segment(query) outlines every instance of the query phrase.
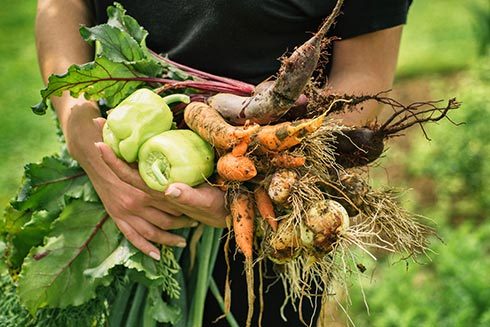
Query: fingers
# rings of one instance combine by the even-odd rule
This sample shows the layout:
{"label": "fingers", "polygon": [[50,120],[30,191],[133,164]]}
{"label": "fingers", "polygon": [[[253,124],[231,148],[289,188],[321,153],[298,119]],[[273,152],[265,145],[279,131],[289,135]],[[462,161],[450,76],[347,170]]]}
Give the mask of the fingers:
{"label": "fingers", "polygon": [[141,179],[138,171],[133,167],[123,160],[118,158],[112,150],[109,145],[102,142],[96,142],[95,145],[100,152],[103,160],[110,166],[113,171],[119,178],[127,183],[144,190],[148,188],[142,179]]}
{"label": "fingers", "polygon": [[226,223],[225,218],[228,214],[225,204],[224,192],[216,188],[204,183],[199,186],[194,188],[182,183],[173,183],[165,190],[165,196],[180,210],[185,214],[190,217],[200,221],[208,225],[216,227],[226,227]]}
{"label": "fingers", "polygon": [[96,125],[101,132],[106,121],[106,119],[102,117],[97,117],[99,118],[94,118],[93,120]]}
{"label": "fingers", "polygon": [[140,227],[145,226],[142,231],[137,231],[130,224],[123,220],[114,219],[116,224],[129,242],[142,252],[156,260],[160,260],[160,252],[155,243],[179,247],[186,247],[186,240],[182,237],[160,229],[156,229],[146,225],[145,221],[142,219],[135,218],[136,222]]}

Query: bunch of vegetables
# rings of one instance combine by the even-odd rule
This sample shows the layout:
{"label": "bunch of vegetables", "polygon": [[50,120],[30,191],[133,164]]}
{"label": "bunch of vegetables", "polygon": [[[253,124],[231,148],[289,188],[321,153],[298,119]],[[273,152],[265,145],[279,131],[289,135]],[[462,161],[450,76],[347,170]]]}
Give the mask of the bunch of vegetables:
{"label": "bunch of vegetables", "polygon": [[[320,299],[324,304],[332,294],[332,284],[337,281],[347,291],[348,277],[363,272],[356,248],[375,260],[373,250],[384,250],[415,259],[428,251],[428,237],[436,232],[398,204],[395,190],[371,188],[366,177],[370,164],[383,154],[385,140],[411,126],[441,119],[460,105],[453,99],[442,109],[434,102],[417,103],[405,106],[381,94],[361,96],[327,94],[312,76],[319,67],[319,60],[328,41],[325,36],[343,5],[341,0],[313,37],[282,61],[278,75],[256,86],[239,81],[199,71],[172,61],[146,48],[147,32],[117,4],[108,8],[109,23],[81,29],[82,38],[90,42],[97,41],[98,52],[94,62],[70,67],[66,74],[51,76],[47,87],[41,91],[43,100],[32,109],[40,115],[46,111],[48,98],[68,90],[75,96],[84,95],[94,100],[101,100],[110,109],[103,129],[104,139],[120,157],[129,162],[137,162],[141,176],[150,187],[162,191],[170,182],[181,181],[194,185],[210,181],[225,191],[230,214],[229,230],[244,258],[249,304],[247,327],[251,324],[255,299],[253,273],[264,259],[274,261],[289,302]],[[197,246],[186,250],[165,248],[160,263],[145,257],[124,240],[105,212],[83,171],[66,157],[48,157],[40,164],[27,166],[25,185],[6,212],[2,228],[7,240],[5,254],[10,272],[18,286],[20,301],[34,314],[44,309],[78,307],[100,297],[98,289],[112,287],[127,295],[106,300],[109,324],[115,326],[124,320],[110,308],[130,308],[150,326],[158,322],[178,326],[200,326],[205,295],[209,288],[221,299],[210,276],[219,246],[220,230],[201,226],[202,230],[183,230],[182,234],[192,239]],[[395,110],[384,123],[349,128],[329,115],[354,109],[367,99],[377,101]],[[229,293],[221,304],[230,325],[237,326],[229,309]],[[68,226],[75,226],[79,237],[70,239]],[[87,289],[76,295],[82,280]],[[181,156],[181,147],[186,147],[186,156]]]}

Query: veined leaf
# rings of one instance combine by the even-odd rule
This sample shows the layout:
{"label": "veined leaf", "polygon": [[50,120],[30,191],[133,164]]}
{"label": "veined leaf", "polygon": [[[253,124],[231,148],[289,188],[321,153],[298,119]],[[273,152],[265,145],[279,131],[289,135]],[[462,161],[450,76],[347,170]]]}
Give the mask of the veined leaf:
{"label": "veined leaf", "polygon": [[98,197],[89,180],[84,171],[73,161],[68,161],[56,156],[44,157],[41,163],[31,163],[25,166],[24,179],[23,185],[19,193],[15,199],[11,201],[11,205],[18,210],[23,211],[33,211],[44,210],[57,215],[65,204],[67,198],[79,198],[89,202],[94,202],[98,201]]}
{"label": "veined leaf", "polygon": [[147,319],[150,321],[157,321],[163,323],[169,323],[174,326],[182,317],[182,308],[174,304],[167,302],[162,299],[161,292],[158,288],[153,287],[149,288],[148,299],[147,297],[148,304],[146,308],[145,316],[148,315]]}
{"label": "veined leaf", "polygon": [[148,33],[133,17],[126,15],[126,10],[118,3],[114,3],[114,6],[108,6],[107,11],[108,20],[108,24],[112,26],[116,26],[124,30],[136,40],[141,46],[145,46],[145,40],[148,35]]}
{"label": "veined leaf", "polygon": [[133,18],[125,14],[126,12],[117,2],[114,6],[109,6],[107,10],[109,19],[107,23],[89,27],[81,26],[80,31],[82,38],[88,42],[97,42],[99,52],[94,61],[81,65],[72,65],[65,74],[49,76],[48,86],[41,91],[42,101],[31,107],[36,114],[44,114],[47,109],[47,100],[52,96],[59,96],[65,91],[70,91],[72,96],[77,97],[83,94],[88,98],[95,100],[105,99],[110,108],[114,106],[141,85],[150,81],[157,76],[161,76],[164,69],[163,65],[151,54],[146,46],[146,39],[148,32]]}
{"label": "veined leaf", "polygon": [[10,234],[5,245],[8,249],[5,253],[6,262],[11,272],[20,271],[21,266],[25,258],[33,246],[37,246],[41,244],[45,236],[50,232],[52,222],[55,218],[46,211],[42,210],[33,212],[20,212],[11,207],[6,209],[5,216],[9,218],[5,221],[4,232]]}
{"label": "veined leaf", "polygon": [[140,72],[148,76],[156,76],[161,73],[162,67],[158,61],[150,54],[146,46],[146,39],[149,33],[132,17],[125,14],[126,10],[117,2],[114,6],[108,6],[107,13],[109,18],[107,23],[98,25],[91,27],[81,27],[80,32],[82,38],[88,42],[92,42],[97,41],[99,55],[103,56],[114,62],[135,63],[148,58],[148,64],[144,66],[140,67]]}
{"label": "veined leaf", "polygon": [[33,249],[25,261],[18,282],[18,290],[21,301],[33,315],[39,309],[44,307],[61,308],[80,305],[95,297],[95,289],[101,285],[109,285],[112,276],[94,280],[87,277],[83,272],[87,269],[97,266],[114,251],[120,240],[121,234],[111,219],[108,218],[103,206],[99,203],[90,203],[79,200],[75,200],[66,206],[56,222],[52,231],[47,237],[44,245]]}
{"label": "veined leaf", "polygon": [[51,231],[53,221],[58,218],[62,209],[70,199],[81,199],[88,202],[99,202],[98,198],[92,185],[83,171],[74,161],[63,159],[57,156],[46,157],[39,163],[32,163],[25,166],[24,181],[23,186],[16,198],[12,200],[10,204],[3,213],[1,232],[10,235],[6,240],[6,245],[8,249],[6,258],[9,268],[13,271],[19,270],[25,257],[33,246],[39,246],[47,234]]}
{"label": "veined leaf", "polygon": [[[136,63],[131,64],[120,62],[114,62],[103,56],[99,56],[95,61],[80,65],[72,65],[65,74],[59,75],[51,75],[48,80],[48,86],[41,91],[42,102],[32,107],[33,111],[38,114],[44,114],[47,108],[46,101],[52,96],[59,96],[65,91],[69,91],[73,97],[78,97],[83,93],[86,98],[90,98],[96,101],[101,99],[105,99],[110,107],[114,106],[131,93],[139,86],[148,81],[147,77],[135,68]],[[139,69],[150,61],[145,59],[138,63]]]}

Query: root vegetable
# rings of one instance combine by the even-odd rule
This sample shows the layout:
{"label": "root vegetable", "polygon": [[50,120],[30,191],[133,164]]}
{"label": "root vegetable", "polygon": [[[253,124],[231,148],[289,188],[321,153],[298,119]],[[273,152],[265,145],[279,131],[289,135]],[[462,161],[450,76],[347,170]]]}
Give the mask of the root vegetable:
{"label": "root vegetable", "polygon": [[298,144],[309,134],[319,129],[322,125],[325,115],[321,115],[315,118],[262,126],[256,124],[240,126],[233,126],[229,124],[213,109],[204,103],[196,102],[191,102],[185,109],[184,116],[187,126],[216,148],[227,151],[231,149],[236,155],[245,153],[249,149],[258,153],[278,152],[286,150]]}
{"label": "root vegetable", "polygon": [[349,168],[359,166],[363,166],[368,164],[380,157],[384,150],[384,135],[368,128],[363,127],[350,130],[348,130],[336,135],[335,154],[336,162],[345,168]]}
{"label": "root vegetable", "polygon": [[307,212],[302,229],[301,240],[305,246],[325,253],[331,251],[332,245],[338,238],[338,236],[348,229],[350,224],[349,217],[344,207],[339,203],[333,200],[325,200],[315,203]]}
{"label": "root vegetable", "polygon": [[290,219],[284,219],[279,222],[277,230],[268,240],[267,256],[270,260],[278,264],[285,264],[299,255],[301,250],[301,242],[299,230]]}
{"label": "root vegetable", "polygon": [[248,309],[246,326],[251,326],[251,321],[252,321],[255,297],[254,290],[253,256],[253,245],[254,223],[255,216],[254,212],[253,197],[245,190],[239,190],[239,193],[233,196],[231,200],[230,207],[231,215],[233,219],[233,228],[237,245],[244,255],[245,257],[245,271],[247,283],[248,303]]}
{"label": "root vegetable", "polygon": [[274,167],[281,168],[296,168],[300,167],[304,165],[306,161],[306,157],[290,153],[284,152],[280,152],[282,153],[276,153],[271,156],[270,162]]}
{"label": "root vegetable", "polygon": [[233,94],[223,93],[219,93],[213,96],[208,99],[208,104],[219,112],[228,121],[234,124],[244,124],[247,120],[259,124],[267,124],[275,121],[282,116],[292,107],[303,92],[306,86],[310,80],[319,60],[322,47],[322,41],[338,15],[343,2],[342,0],[338,0],[336,5],[331,14],[323,23],[315,34],[310,39],[300,46],[288,57],[283,59],[277,77],[274,82],[266,86],[259,86],[256,93],[250,97],[238,96]]}
{"label": "root vegetable", "polygon": [[293,186],[298,180],[298,174],[294,170],[286,169],[282,169],[273,173],[269,184],[267,190],[267,192],[272,201],[277,204],[286,204],[290,195]]}
{"label": "root vegetable", "polygon": [[322,125],[325,115],[322,115],[312,119],[303,119],[291,122],[289,121],[273,125],[269,125],[261,126],[251,137],[251,141],[249,148],[254,149],[255,152],[263,153],[274,152],[280,152],[291,148],[301,143],[302,140],[308,135],[319,129]]}
{"label": "root vegetable", "polygon": [[271,199],[262,185],[258,185],[254,190],[254,196],[255,204],[261,216],[268,224],[274,232],[277,230],[278,222],[276,219],[276,216],[273,203]]}
{"label": "root vegetable", "polygon": [[237,245],[238,247],[246,258],[252,258],[253,250],[254,219],[255,217],[253,199],[251,195],[246,190],[240,190],[239,193],[233,196],[230,203],[230,210],[233,221],[233,228]]}
{"label": "root vegetable", "polygon": [[228,181],[237,181],[241,182],[246,181],[251,179],[257,175],[257,171],[255,166],[253,162],[249,157],[245,156],[236,156],[230,152],[220,157],[217,162],[217,173],[223,178]]}
{"label": "root vegetable", "polygon": [[338,202],[342,204],[349,214],[349,216],[353,216],[359,213],[359,211],[364,205],[366,200],[366,196],[369,191],[369,186],[365,180],[360,176],[356,174],[351,173],[347,173],[340,176],[340,189],[343,194],[339,196]]}
{"label": "root vegetable", "polygon": [[192,102],[187,105],[184,111],[184,118],[188,127],[197,133],[210,144],[217,148],[224,150],[230,150],[247,139],[258,130],[260,126],[255,124],[244,126],[233,126],[229,124],[222,118],[218,112],[209,106],[201,102]]}

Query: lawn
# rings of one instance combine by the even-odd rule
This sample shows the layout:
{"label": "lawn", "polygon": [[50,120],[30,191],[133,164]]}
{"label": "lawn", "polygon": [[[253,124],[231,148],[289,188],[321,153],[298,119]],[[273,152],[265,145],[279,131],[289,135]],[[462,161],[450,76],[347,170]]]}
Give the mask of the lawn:
{"label": "lawn", "polygon": [[0,146],[2,157],[0,164],[0,204],[3,208],[7,201],[12,197],[19,187],[23,171],[23,166],[27,163],[40,160],[44,156],[54,153],[58,148],[56,130],[52,114],[37,116],[32,113],[29,107],[39,101],[39,91],[43,86],[36,59],[33,29],[36,4],[34,0],[18,1],[7,0],[3,2],[3,8],[0,14],[0,42],[2,46],[0,50],[0,69],[1,73],[0,86],[2,93],[0,97],[0,115],[2,123],[2,129],[0,129]]}

